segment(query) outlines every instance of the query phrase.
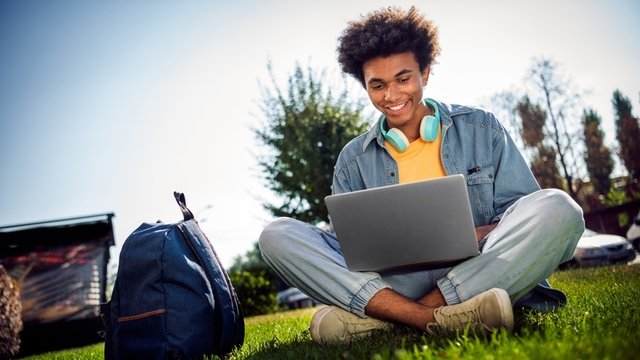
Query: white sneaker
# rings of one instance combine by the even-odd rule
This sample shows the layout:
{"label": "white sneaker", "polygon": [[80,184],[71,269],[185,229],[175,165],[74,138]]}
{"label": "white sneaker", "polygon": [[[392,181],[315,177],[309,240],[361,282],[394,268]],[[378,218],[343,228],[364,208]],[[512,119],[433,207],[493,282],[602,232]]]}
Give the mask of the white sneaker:
{"label": "white sneaker", "polygon": [[310,328],[311,335],[314,341],[318,343],[338,343],[349,342],[354,338],[359,338],[368,336],[379,330],[386,330],[391,329],[395,326],[391,323],[371,318],[363,318],[337,307],[333,306],[327,306],[318,310],[314,315],[311,321]]}

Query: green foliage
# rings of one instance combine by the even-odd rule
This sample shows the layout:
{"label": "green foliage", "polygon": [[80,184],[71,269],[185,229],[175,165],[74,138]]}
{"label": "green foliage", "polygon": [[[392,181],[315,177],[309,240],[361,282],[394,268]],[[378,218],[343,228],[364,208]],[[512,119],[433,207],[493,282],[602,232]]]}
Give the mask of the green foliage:
{"label": "green foliage", "polygon": [[628,224],[629,226],[630,220],[629,215],[626,213],[619,213],[617,216],[618,224],[620,228],[627,228]]}
{"label": "green foliage", "polygon": [[609,192],[608,192],[604,201],[604,205],[608,207],[619,205],[620,205],[629,201],[630,200],[624,191],[613,188],[611,188]]}
{"label": "green foliage", "polygon": [[586,149],[585,160],[588,172],[595,189],[598,194],[606,195],[611,187],[611,183],[610,176],[613,170],[613,161],[610,149],[604,145],[604,133],[601,128],[601,117],[592,109],[584,111],[583,116],[584,138]]}
{"label": "green foliage", "polygon": [[257,138],[269,152],[259,159],[259,166],[262,171],[268,187],[280,198],[281,204],[263,204],[274,216],[288,216],[310,223],[328,222],[327,211],[323,201],[325,196],[330,194],[333,171],[339,152],[348,141],[365,131],[367,127],[361,116],[363,101],[351,102],[346,87],[335,97],[325,84],[325,77],[315,73],[310,69],[304,69],[298,65],[288,80],[288,89],[285,93],[278,87],[271,73],[272,88],[263,88],[263,98],[261,107],[265,120],[262,128],[254,129]]}
{"label": "green foliage", "polygon": [[276,295],[279,285],[279,279],[262,259],[260,251],[256,242],[253,249],[247,252],[244,256],[236,258],[233,265],[228,271],[230,279],[241,303],[245,316],[249,316],[272,313],[279,310],[278,301]]}
{"label": "green foliage", "polygon": [[[624,190],[616,189],[612,187],[607,194],[603,202],[604,206],[611,207],[618,205],[624,204],[632,200],[631,199]],[[627,228],[631,220],[626,212],[621,212],[616,215],[617,219],[618,225],[621,229]]]}
{"label": "green foliage", "polygon": [[235,289],[242,306],[245,316],[250,316],[262,314],[273,313],[279,309],[276,294],[275,284],[269,280],[264,272],[235,271],[228,274]]}

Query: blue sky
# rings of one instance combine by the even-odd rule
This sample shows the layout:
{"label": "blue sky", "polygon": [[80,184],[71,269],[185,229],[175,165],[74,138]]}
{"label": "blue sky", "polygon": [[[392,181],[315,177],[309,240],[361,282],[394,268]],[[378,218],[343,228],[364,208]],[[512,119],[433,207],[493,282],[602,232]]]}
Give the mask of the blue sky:
{"label": "blue sky", "polygon": [[[172,190],[183,191],[226,265],[250,248],[271,216],[261,208],[261,201],[273,199],[261,179],[254,156],[262,152],[250,129],[262,121],[258,104],[261,98],[259,82],[269,83],[266,64],[271,60],[277,80],[282,84],[297,62],[338,75],[335,51],[337,37],[348,21],[373,9],[392,4],[408,7],[408,1],[229,1],[66,1],[4,0],[0,5],[0,226],[115,211],[116,241],[119,245],[142,221],[176,221],[181,216],[172,197]],[[583,104],[596,109],[603,118],[607,144],[615,146],[611,96],[616,87],[632,99],[636,115],[640,112],[640,2],[634,0],[496,1],[425,1],[417,6],[439,26],[443,52],[424,93],[431,97],[451,103],[480,104],[496,92],[521,84],[533,57],[546,56],[556,60],[578,88],[588,91]],[[357,86],[353,97],[366,95]]]}

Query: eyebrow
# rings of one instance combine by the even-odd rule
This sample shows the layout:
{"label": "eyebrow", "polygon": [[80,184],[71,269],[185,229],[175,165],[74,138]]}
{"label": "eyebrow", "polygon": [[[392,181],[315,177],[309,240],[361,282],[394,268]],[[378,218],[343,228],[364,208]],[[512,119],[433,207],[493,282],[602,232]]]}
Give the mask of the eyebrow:
{"label": "eyebrow", "polygon": [[[394,75],[394,78],[396,78],[403,75],[408,73],[412,73],[413,71],[409,69],[403,69]],[[384,82],[384,80],[377,78],[371,78],[367,83],[372,84],[370,83],[380,82]]]}

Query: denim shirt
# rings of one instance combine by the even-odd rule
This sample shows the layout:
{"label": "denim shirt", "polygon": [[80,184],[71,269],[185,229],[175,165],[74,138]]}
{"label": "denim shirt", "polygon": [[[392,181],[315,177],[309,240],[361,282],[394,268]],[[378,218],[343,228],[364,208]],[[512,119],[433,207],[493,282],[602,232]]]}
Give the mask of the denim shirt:
{"label": "denim shirt", "polygon": [[[490,112],[477,108],[436,102],[439,108],[443,137],[441,151],[441,159],[447,175],[460,174],[465,176],[475,226],[485,225],[499,220],[508,207],[521,197],[540,189],[539,186],[519,151],[505,129]],[[378,121],[370,130],[352,140],[344,147],[339,155],[334,171],[332,190],[334,194],[388,185],[397,184],[399,180],[397,163],[386,149]]]}
{"label": "denim shirt", "polygon": [[[460,174],[465,176],[475,227],[485,225],[499,220],[508,207],[521,197],[541,189],[521,154],[508,134],[492,113],[478,108],[436,102],[440,112],[442,131],[441,159],[447,175]],[[352,140],[344,147],[339,155],[334,171],[332,190],[334,194],[388,185],[397,184],[399,180],[397,163],[385,147],[379,121],[369,130]],[[551,311],[566,304],[566,297],[563,292],[550,287],[547,281],[543,280],[513,305],[518,308],[528,308],[541,312]]]}

